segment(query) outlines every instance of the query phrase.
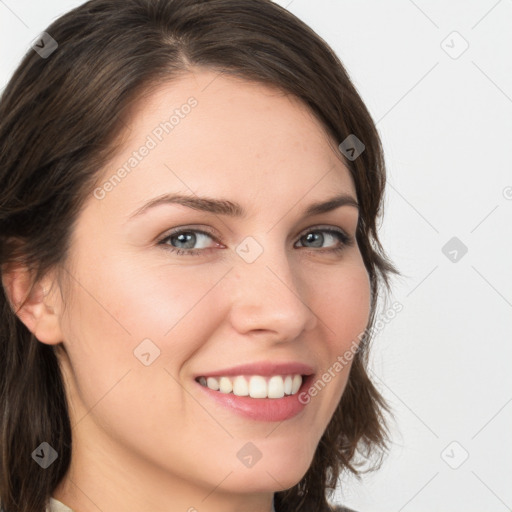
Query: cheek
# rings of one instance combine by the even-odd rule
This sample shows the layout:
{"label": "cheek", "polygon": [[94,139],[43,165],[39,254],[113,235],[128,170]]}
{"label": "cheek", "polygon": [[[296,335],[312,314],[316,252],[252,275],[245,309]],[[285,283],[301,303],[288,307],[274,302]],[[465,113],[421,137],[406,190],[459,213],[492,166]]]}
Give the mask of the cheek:
{"label": "cheek", "polygon": [[86,254],[77,265],[76,279],[73,291],[73,305],[69,312],[67,324],[68,339],[81,339],[79,350],[92,356],[97,355],[99,349],[112,360],[132,364],[134,360],[133,352],[143,340],[150,339],[161,352],[162,358],[157,363],[165,362],[175,366],[189,354],[204,340],[209,326],[218,315],[208,295],[228,269],[220,265],[213,267],[202,266],[181,268],[178,264],[149,264],[132,256],[123,258],[122,254],[110,259],[106,250],[100,262],[96,257],[86,258]]}
{"label": "cheek", "polygon": [[[147,266],[134,264],[133,260],[118,258],[110,259],[106,253],[101,262],[86,258],[83,251],[81,260],[77,262],[71,282],[70,299],[62,324],[66,347],[72,364],[76,389],[77,418],[84,417],[93,407],[95,412],[92,416],[105,423],[105,427],[128,439],[136,425],[139,431],[152,431],[157,418],[167,426],[175,421],[170,413],[181,410],[185,401],[183,387],[172,377],[177,377],[181,367],[200,347],[211,333],[215,315],[205,304],[212,305],[207,296],[209,291],[226,271],[185,271],[177,266]],[[142,352],[138,349],[143,346],[152,361],[147,367],[142,361]]]}
{"label": "cheek", "polygon": [[[174,351],[180,343],[190,346],[192,333],[196,334],[193,338],[201,341],[201,335],[218,314],[219,308],[212,307],[211,298],[216,293],[211,293],[227,270],[221,265],[214,266],[180,267],[180,265],[158,264],[153,266],[139,266],[135,272],[132,264],[119,270],[118,281],[113,283],[112,289],[118,293],[118,298],[111,294],[107,300],[115,308],[121,298],[122,308],[118,309],[118,316],[138,338],[150,338],[161,341],[163,348],[172,341]],[[126,279],[125,275],[131,275],[130,280]]]}
{"label": "cheek", "polygon": [[[324,361],[324,366],[308,390],[312,402],[316,401],[319,408],[318,417],[323,417],[326,426],[337,406],[346,386],[353,358],[369,320],[370,304],[370,283],[366,269],[362,263],[341,265],[324,274],[317,275],[314,288],[314,304],[312,308],[317,314],[325,343],[317,347],[317,352],[322,354],[321,360]],[[318,432],[320,436],[323,429]]]}
{"label": "cheek", "polygon": [[313,287],[315,300],[317,305],[315,311],[325,323],[331,342],[337,349],[341,349],[352,342],[366,327],[369,319],[370,305],[370,284],[368,274],[362,262],[352,264],[342,265],[318,276]]}

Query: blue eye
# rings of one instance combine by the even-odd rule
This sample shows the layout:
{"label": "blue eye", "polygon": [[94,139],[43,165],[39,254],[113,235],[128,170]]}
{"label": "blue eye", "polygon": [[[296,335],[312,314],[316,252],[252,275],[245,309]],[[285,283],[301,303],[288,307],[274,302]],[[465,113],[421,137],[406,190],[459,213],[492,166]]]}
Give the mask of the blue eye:
{"label": "blue eye", "polygon": [[[336,246],[327,250],[338,252],[344,249],[345,247],[353,244],[353,239],[344,232],[340,230],[330,228],[326,229],[310,230],[298,240],[300,241],[305,240],[306,242],[316,244],[311,247],[314,248],[319,248],[317,247],[323,248],[323,244],[326,240],[328,241],[333,239],[339,243]],[[324,234],[327,233],[327,236]]]}
{"label": "blue eye", "polygon": [[[213,235],[201,230],[193,229],[176,229],[158,242],[158,244],[164,246],[166,250],[179,255],[200,255],[216,247],[208,247],[208,239],[216,241],[217,247],[222,246]],[[324,228],[306,231],[299,239],[301,246],[306,249],[320,249],[320,252],[340,252],[348,246],[352,246],[354,242],[353,238],[340,229]],[[333,247],[324,247],[326,242],[330,245],[333,240],[336,245]],[[303,245],[305,244],[312,244],[311,246]]]}
{"label": "blue eye", "polygon": [[[205,232],[198,230],[181,230],[173,233],[162,240],[161,243],[170,242],[165,244],[170,246],[166,247],[173,252],[177,252],[177,254],[189,254],[193,255],[198,254],[198,249],[205,249],[204,239],[213,239],[213,236]],[[199,243],[200,247],[193,247]],[[171,244],[176,244],[177,246],[173,245]]]}

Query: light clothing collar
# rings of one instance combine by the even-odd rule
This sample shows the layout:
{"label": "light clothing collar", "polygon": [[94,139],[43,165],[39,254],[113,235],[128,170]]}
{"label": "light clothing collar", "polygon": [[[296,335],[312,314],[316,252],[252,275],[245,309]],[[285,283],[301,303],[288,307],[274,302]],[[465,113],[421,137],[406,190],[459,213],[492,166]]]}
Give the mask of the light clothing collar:
{"label": "light clothing collar", "polygon": [[46,509],[46,512],[73,512],[73,510],[68,507],[61,502],[52,497],[49,501],[49,505]]}
{"label": "light clothing collar", "polygon": [[[73,510],[54,498],[50,498],[49,506],[46,508],[46,512],[73,512]],[[274,498],[273,497],[271,512],[275,512],[274,502]]]}

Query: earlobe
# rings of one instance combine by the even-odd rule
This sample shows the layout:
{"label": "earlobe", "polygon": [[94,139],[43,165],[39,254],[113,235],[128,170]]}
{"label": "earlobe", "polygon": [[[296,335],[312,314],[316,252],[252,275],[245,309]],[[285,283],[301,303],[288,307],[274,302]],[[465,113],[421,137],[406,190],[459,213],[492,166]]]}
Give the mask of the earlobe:
{"label": "earlobe", "polygon": [[50,287],[47,280],[42,280],[32,285],[31,275],[28,269],[19,266],[2,272],[2,282],[7,296],[14,312],[39,341],[49,344],[56,344],[62,342],[62,337],[59,319],[49,292]]}

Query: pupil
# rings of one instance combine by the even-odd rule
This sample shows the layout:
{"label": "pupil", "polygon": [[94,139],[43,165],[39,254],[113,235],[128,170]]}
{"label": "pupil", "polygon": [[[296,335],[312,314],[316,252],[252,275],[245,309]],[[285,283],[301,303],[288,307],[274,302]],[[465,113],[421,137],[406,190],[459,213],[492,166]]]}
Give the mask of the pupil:
{"label": "pupil", "polygon": [[178,243],[187,243],[187,240],[183,240],[188,238],[188,243],[192,238],[192,243],[190,247],[182,247],[182,246],[179,248],[192,248],[194,245],[194,239],[195,235],[192,233],[182,233],[174,237],[178,239]]}
{"label": "pupil", "polygon": [[319,233],[308,233],[310,234],[306,235],[306,238],[308,242],[320,242],[316,244],[315,247],[321,247],[322,245],[323,237],[324,236]]}

